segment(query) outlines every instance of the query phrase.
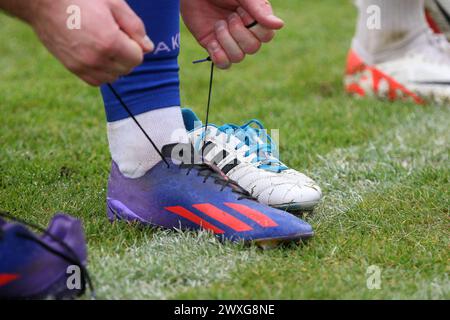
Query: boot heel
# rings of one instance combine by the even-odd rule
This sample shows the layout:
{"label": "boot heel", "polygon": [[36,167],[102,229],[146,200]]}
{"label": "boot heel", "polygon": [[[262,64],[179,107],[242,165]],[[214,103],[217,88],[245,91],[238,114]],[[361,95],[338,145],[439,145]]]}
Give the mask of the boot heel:
{"label": "boot heel", "polygon": [[113,222],[120,219],[111,207],[110,203],[107,201],[106,205],[107,207],[107,212],[108,220],[111,222]]}

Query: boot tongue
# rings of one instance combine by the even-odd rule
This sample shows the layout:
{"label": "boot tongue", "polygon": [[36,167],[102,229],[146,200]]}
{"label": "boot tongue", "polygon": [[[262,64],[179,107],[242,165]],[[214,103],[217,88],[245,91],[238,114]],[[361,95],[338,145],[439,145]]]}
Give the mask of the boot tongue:
{"label": "boot tongue", "polygon": [[199,127],[202,127],[202,122],[192,110],[188,108],[183,108],[182,110],[182,114],[185,127],[188,132],[193,130]]}

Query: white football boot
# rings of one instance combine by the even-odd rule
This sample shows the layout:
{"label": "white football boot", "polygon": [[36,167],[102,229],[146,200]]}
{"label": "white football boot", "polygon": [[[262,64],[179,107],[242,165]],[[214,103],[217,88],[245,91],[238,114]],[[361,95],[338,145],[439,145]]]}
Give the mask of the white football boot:
{"label": "white football boot", "polygon": [[346,91],[357,96],[369,96],[383,98],[391,100],[411,100],[419,104],[424,104],[429,102],[444,105],[450,105],[450,45],[445,37],[435,34],[430,30],[427,34],[423,35],[421,43],[413,48],[408,50],[402,58],[371,65],[365,63],[352,48],[348,54],[345,81]]}
{"label": "white football boot", "polygon": [[[203,154],[203,159],[218,166],[225,175],[236,182],[260,202],[267,205],[280,209],[293,212],[311,211],[319,202],[322,196],[321,188],[311,179],[305,175],[289,168],[273,155],[274,145],[259,122],[255,119],[240,127],[235,125],[226,125],[219,127],[209,123],[205,140],[205,128],[192,110],[188,109],[182,109],[185,124],[192,142],[196,151]],[[256,124],[259,128],[252,128],[251,124]]]}

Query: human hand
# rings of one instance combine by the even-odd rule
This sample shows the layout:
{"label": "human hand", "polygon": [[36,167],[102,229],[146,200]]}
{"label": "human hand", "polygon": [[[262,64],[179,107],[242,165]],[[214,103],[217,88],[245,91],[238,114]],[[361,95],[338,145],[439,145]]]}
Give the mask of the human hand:
{"label": "human hand", "polygon": [[[132,10],[124,0],[34,0],[34,11],[28,20],[43,43],[54,56],[61,61],[64,66],[90,85],[98,86],[104,83],[115,81],[119,76],[127,74],[135,67],[142,63],[144,53],[153,51],[154,45],[147,36],[143,22]],[[68,17],[67,8],[72,5],[80,7],[81,17],[80,29],[70,30],[65,23]]]}
{"label": "human hand", "polygon": [[[265,0],[181,0],[181,14],[186,25],[193,35],[202,46],[207,49],[213,62],[218,67],[224,69],[230,67],[232,63],[237,63],[243,60],[246,54],[255,54],[260,48],[262,43],[271,41],[275,34],[275,30],[281,29],[285,23],[282,20],[274,15],[270,3]],[[251,24],[256,21],[258,24],[247,30],[246,26]]]}

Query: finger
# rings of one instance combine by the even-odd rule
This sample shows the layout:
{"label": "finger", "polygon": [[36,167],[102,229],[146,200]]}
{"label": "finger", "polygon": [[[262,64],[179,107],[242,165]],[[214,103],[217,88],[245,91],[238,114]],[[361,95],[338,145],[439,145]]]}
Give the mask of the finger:
{"label": "finger", "polygon": [[154,50],[154,44],[147,35],[146,32],[144,23],[128,5],[125,1],[120,0],[116,1],[112,1],[112,13],[116,21],[120,27],[129,37],[137,42],[145,52],[150,52]]}
{"label": "finger", "polygon": [[213,40],[208,44],[207,49],[212,60],[215,65],[220,69],[225,69],[229,68],[231,64],[225,52],[218,42],[217,40]]}
{"label": "finger", "polygon": [[215,28],[215,33],[218,41],[224,50],[227,55],[231,63],[237,63],[243,60],[245,56],[244,52],[241,49],[237,43],[233,38],[230,33],[226,21],[221,20],[216,23]]}
{"label": "finger", "polygon": [[124,66],[124,65],[116,61],[115,58],[110,58],[109,63],[110,66],[108,70],[109,72],[120,76],[122,75],[126,75],[130,73],[132,71],[133,67]]}
{"label": "finger", "polygon": [[238,0],[242,7],[247,11],[249,15],[261,25],[269,29],[273,29],[277,30],[282,28],[284,24],[283,20],[282,20],[273,14],[273,10],[268,0]]}
{"label": "finger", "polygon": [[[257,40],[258,39],[262,42],[268,42],[274,38],[275,34],[274,30],[268,29],[259,24],[257,24],[248,29],[256,36]],[[250,25],[256,21],[250,16],[248,12],[241,7],[237,7],[237,12],[244,24],[246,26]]]}
{"label": "finger", "polygon": [[84,76],[79,76],[81,80],[82,80],[86,83],[91,86],[97,87],[102,85],[102,83],[96,79],[90,76],[86,76],[88,75]]}
{"label": "finger", "polygon": [[236,10],[237,14],[239,15],[245,26],[248,26],[252,24],[257,21],[246,11],[246,10],[241,7],[238,7]]}
{"label": "finger", "polygon": [[92,69],[85,73],[78,76],[85,82],[92,86],[101,86],[102,84],[115,82],[118,78],[118,76],[115,76],[109,73],[103,71],[93,70]]}
{"label": "finger", "polygon": [[265,28],[260,25],[255,25],[255,26],[250,29],[250,30],[258,40],[264,43],[270,42],[274,37],[275,36],[275,32],[274,30],[270,30]]}
{"label": "finger", "polygon": [[138,43],[131,39],[124,33],[120,32],[115,43],[115,47],[112,51],[112,53],[109,58],[114,61],[116,65],[118,65],[116,72],[120,72],[121,75],[130,73],[133,68],[139,65],[143,62],[143,52],[141,48]]}
{"label": "finger", "polygon": [[245,54],[254,54],[259,50],[261,46],[261,42],[255,37],[253,33],[246,28],[238,14],[234,13],[229,16],[228,20],[229,30],[231,35]]}

